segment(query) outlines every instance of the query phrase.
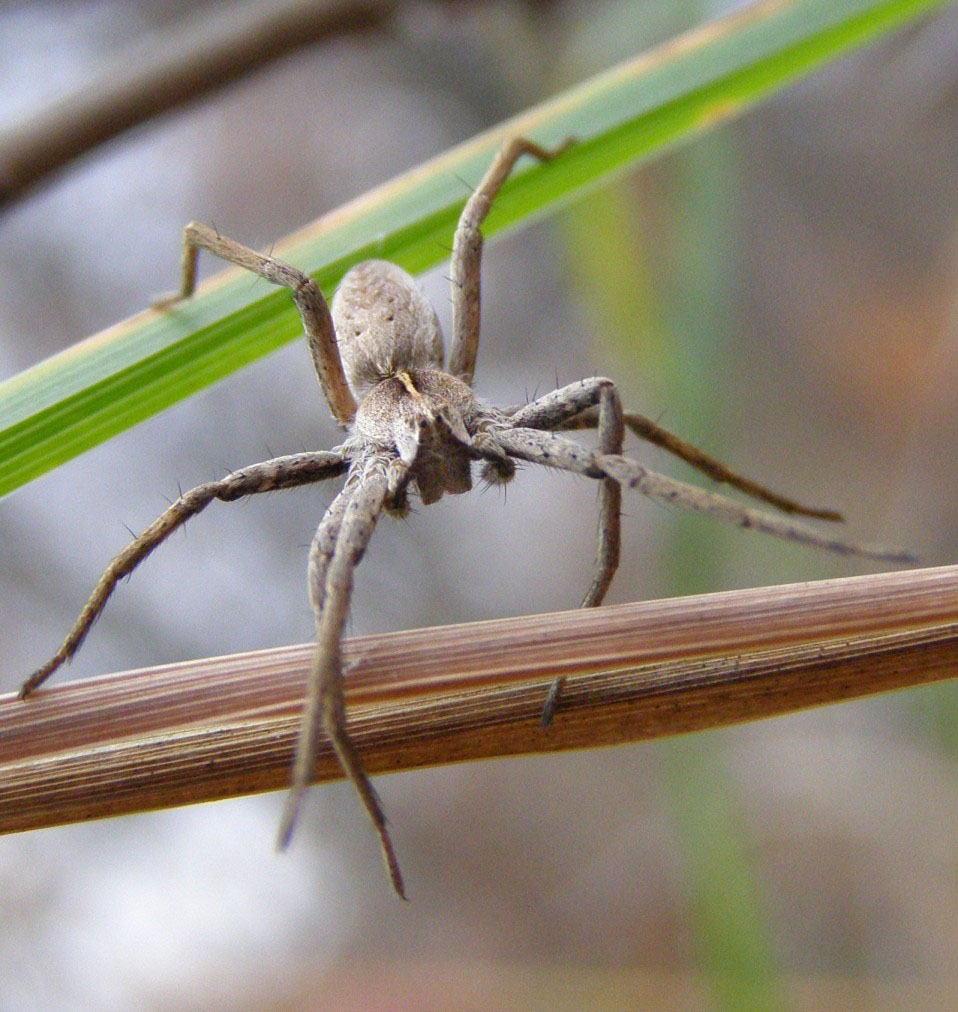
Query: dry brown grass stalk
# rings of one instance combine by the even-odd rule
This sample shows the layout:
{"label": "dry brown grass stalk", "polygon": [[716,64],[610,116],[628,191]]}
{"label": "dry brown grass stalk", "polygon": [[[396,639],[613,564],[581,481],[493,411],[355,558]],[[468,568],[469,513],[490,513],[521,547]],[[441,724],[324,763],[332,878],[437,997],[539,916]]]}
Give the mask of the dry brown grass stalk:
{"label": "dry brown grass stalk", "polygon": [[[744,721],[948,678],[958,673],[958,566],[697,596],[355,638],[345,643],[350,729],[371,773],[466,760],[632,742]],[[287,787],[311,644],[126,672],[54,687],[22,703],[13,693],[0,699],[0,832],[10,832]],[[560,713],[547,731],[538,724],[545,691],[556,675],[570,676]],[[318,781],[339,778],[340,770],[328,750],[323,752],[315,769]]]}

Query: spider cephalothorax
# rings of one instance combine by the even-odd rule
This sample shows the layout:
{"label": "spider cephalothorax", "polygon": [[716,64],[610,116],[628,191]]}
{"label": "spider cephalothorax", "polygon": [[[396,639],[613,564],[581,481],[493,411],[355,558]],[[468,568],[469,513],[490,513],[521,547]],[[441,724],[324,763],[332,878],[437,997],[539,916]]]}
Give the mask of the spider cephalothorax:
{"label": "spider cephalothorax", "polygon": [[[382,512],[406,513],[410,490],[425,504],[471,490],[473,462],[481,461],[486,480],[507,481],[513,477],[517,459],[568,471],[599,480],[599,540],[594,573],[582,606],[600,605],[618,564],[621,491],[624,485],[660,502],[678,505],[742,526],[838,552],[905,562],[905,553],[844,543],[805,526],[652,472],[621,454],[625,428],[677,455],[700,470],[782,510],[830,520],[841,519],[832,511],[806,508],[735,473],[639,414],[624,414],[613,382],[601,376],[578,381],[508,412],[485,404],[471,390],[479,337],[479,279],[482,242],[480,227],[498,190],[522,153],[548,161],[567,145],[550,151],[521,138],[505,144],[464,208],[455,235],[451,265],[453,321],[448,366],[443,363],[443,340],[436,313],[411,277],[395,265],[375,260],[356,265],[345,275],[330,310],[315,281],[294,267],[253,251],[195,222],[186,227],[180,292],[156,306],[164,310],[193,294],[197,253],[202,248],[290,289],[299,310],[319,381],[335,418],[349,431],[346,441],[334,450],[298,453],[252,465],[186,492],[110,563],[59,650],[22,685],[24,698],[75,653],[115,587],[166,537],[215,499],[230,501],[255,493],[304,485],[347,474],[345,484],[321,520],[309,553],[308,586],[316,621],[317,641],[294,760],[292,783],[278,834],[281,847],[289,842],[304,791],[312,777],[322,728],[375,825],[394,889],[403,896],[403,883],[381,806],[347,730],[340,643],[351,597],[354,572]],[[589,449],[563,435],[564,430],[597,428],[598,449]],[[542,724],[548,724],[556,709],[561,684],[556,681],[543,707]]]}
{"label": "spider cephalothorax", "polygon": [[[483,410],[469,387],[455,377],[435,369],[417,369],[401,371],[380,381],[360,403],[353,426],[353,441],[346,446],[376,446],[408,468],[408,480],[416,485],[422,503],[429,506],[444,495],[468,492],[472,489],[471,463],[481,454],[482,439],[477,439],[480,425],[492,422],[495,417]],[[507,457],[495,462],[505,469],[513,466]]]}

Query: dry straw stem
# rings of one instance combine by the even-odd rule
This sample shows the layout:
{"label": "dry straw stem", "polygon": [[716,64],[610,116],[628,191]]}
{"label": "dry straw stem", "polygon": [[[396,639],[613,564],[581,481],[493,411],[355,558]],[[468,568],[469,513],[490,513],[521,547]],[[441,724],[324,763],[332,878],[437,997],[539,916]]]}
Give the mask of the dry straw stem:
{"label": "dry straw stem", "polygon": [[[350,729],[370,772],[384,772],[465,760],[631,742],[729,724],[952,677],[958,672],[958,566],[722,593],[355,638],[345,643]],[[287,787],[311,644],[104,676],[45,690],[24,702],[12,694],[0,700],[0,831],[10,832]],[[559,714],[547,731],[538,726],[548,684],[557,675],[570,676]],[[317,760],[318,781],[342,776],[328,749]]]}

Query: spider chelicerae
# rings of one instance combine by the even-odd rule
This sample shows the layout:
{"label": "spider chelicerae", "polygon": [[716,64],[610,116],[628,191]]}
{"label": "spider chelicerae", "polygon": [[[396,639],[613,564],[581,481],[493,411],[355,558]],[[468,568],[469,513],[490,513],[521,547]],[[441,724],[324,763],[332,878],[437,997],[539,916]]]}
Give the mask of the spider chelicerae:
{"label": "spider chelicerae", "polygon": [[[341,640],[351,598],[354,571],[383,512],[404,516],[412,489],[424,505],[471,489],[476,461],[486,482],[503,483],[513,479],[518,461],[540,464],[593,478],[599,482],[599,534],[593,578],[581,605],[600,605],[619,562],[621,488],[634,489],[656,501],[678,505],[741,526],[833,551],[891,561],[909,561],[905,553],[833,539],[802,523],[754,509],[649,470],[621,454],[625,428],[676,455],[713,478],[788,513],[839,521],[835,511],[806,508],[741,476],[641,415],[623,413],[614,383],[598,376],[564,386],[519,408],[503,410],[481,401],[471,389],[479,341],[482,223],[501,186],[522,154],[548,162],[571,143],[549,150],[520,137],[504,144],[464,208],[455,234],[451,260],[452,336],[448,365],[444,367],[443,339],[436,313],[412,278],[398,266],[377,260],[357,264],[344,276],[330,308],[313,279],[285,262],[257,253],[196,222],[185,227],[180,292],[155,304],[162,311],[193,295],[198,252],[202,248],[290,290],[300,313],[318,379],[335,419],[349,432],[343,444],[331,450],[297,453],[254,464],[185,492],[110,563],[58,651],[21,686],[23,699],[77,651],[117,583],[174,531],[214,500],[231,501],[253,494],[305,485],[346,475],[345,485],[322,518],[308,554],[308,587],[318,633],[288,793],[278,834],[280,848],[288,845],[314,767],[321,731],[325,731],[346,776],[352,781],[375,828],[394,890],[405,897],[402,878],[381,805],[349,734],[345,713]],[[598,448],[591,450],[561,434],[565,431],[597,428]],[[543,704],[542,724],[549,724],[560,701],[561,682],[555,682]]]}

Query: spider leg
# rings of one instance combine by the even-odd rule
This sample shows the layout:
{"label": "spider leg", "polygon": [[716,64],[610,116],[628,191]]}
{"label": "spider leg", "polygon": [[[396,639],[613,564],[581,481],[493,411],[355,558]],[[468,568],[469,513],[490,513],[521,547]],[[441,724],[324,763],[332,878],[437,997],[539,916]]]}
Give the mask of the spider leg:
{"label": "spider leg", "polygon": [[[593,579],[580,607],[594,607],[600,605],[611,583],[619,563],[621,539],[621,485],[614,477],[601,478],[597,552]],[[598,388],[599,397],[598,418],[599,450],[600,455],[621,454],[624,437],[624,426],[621,404],[615,386],[609,381],[600,381]],[[559,676],[550,686],[540,718],[541,727],[547,727],[551,722],[559,702],[565,679]]]}
{"label": "spider leg", "polygon": [[312,779],[321,725],[346,776],[352,781],[376,830],[391,883],[399,896],[405,898],[403,881],[382,808],[347,728],[343,680],[341,641],[353,589],[353,575],[382,512],[387,507],[392,481],[388,466],[380,459],[369,457],[354,464],[348,483],[320,525],[310,553],[309,573],[311,598],[316,610],[317,646],[309,676],[303,717],[295,754],[291,789],[284,808],[277,841],[281,849],[288,845],[307,786]]}
{"label": "spider leg", "polygon": [[[839,511],[805,506],[731,470],[724,464],[678,436],[660,426],[648,417],[635,413],[625,413],[624,423],[636,436],[661,448],[679,458],[716,481],[728,484],[753,498],[763,501],[785,512],[831,521],[844,521],[843,515]],[[595,427],[599,416],[595,409],[589,409],[553,428],[565,431]]]}
{"label": "spider leg", "polygon": [[856,556],[902,564],[916,561],[911,554],[894,548],[849,542],[828,536],[801,522],[742,505],[720,494],[707,491],[647,469],[627,457],[594,452],[557,433],[526,428],[499,431],[496,438],[510,456],[598,479],[613,478],[657,502],[674,505],[711,516],[729,524],[756,530],[787,540],[809,545],[843,555]]}
{"label": "spider leg", "polygon": [[[343,520],[352,497],[350,490],[346,489],[332,501],[317,530],[308,558],[308,585],[311,606],[315,616],[320,613],[326,598],[326,575],[334,554]],[[384,509],[393,510],[399,515],[404,515],[408,511],[407,494],[407,484],[409,476],[409,467],[399,459],[392,459],[387,466],[387,493]]]}
{"label": "spider leg", "polygon": [[613,381],[605,377],[590,377],[554,390],[522,406],[508,409],[509,420],[511,427],[551,430],[564,428],[567,420],[578,417],[590,409],[595,409],[593,427],[598,423],[601,394],[604,388],[614,386]]}
{"label": "spider leg", "polygon": [[53,657],[26,680],[19,691],[20,698],[25,698],[77,651],[121,578],[130,574],[156,547],[189,519],[201,511],[213,500],[231,501],[253,494],[313,483],[342,474],[348,468],[348,461],[338,452],[321,451],[295,454],[276,458],[240,469],[219,480],[203,484],[183,494],[120,553],[109,564],[67,636]]}
{"label": "spider leg", "polygon": [[273,283],[290,289],[301,316],[309,348],[320,384],[334,417],[345,426],[356,412],[356,403],[346,381],[329,308],[319,287],[311,277],[291,265],[267,255],[261,254],[235,241],[220,235],[212,228],[192,221],[185,227],[179,291],[172,296],[156,300],[154,308],[163,310],[191,296],[195,289],[196,264],[199,250],[204,249]]}
{"label": "spider leg", "polygon": [[469,444],[476,457],[485,462],[482,471],[482,478],[491,485],[504,485],[510,482],[515,476],[515,464],[504,449],[500,445],[494,432],[487,430],[482,430],[472,436]]}
{"label": "spider leg", "polygon": [[[619,562],[620,542],[621,488],[618,480],[608,477],[603,479],[600,488],[600,508],[597,556],[593,581],[582,602],[582,607],[591,607],[600,605],[611,583]],[[601,386],[598,425],[599,453],[603,455],[623,453],[624,427],[621,403],[615,386],[609,383]]]}
{"label": "spider leg", "polygon": [[451,261],[452,337],[448,371],[468,384],[472,382],[478,348],[480,321],[481,259],[483,240],[480,228],[497,194],[518,160],[524,153],[543,161],[551,160],[573,143],[569,138],[554,149],[547,149],[519,136],[508,141],[501,148],[462,211],[454,237]]}
{"label": "spider leg", "polygon": [[[784,512],[832,521],[842,521],[842,514],[833,510],[807,507],[731,470],[721,462],[641,414],[624,413],[624,423],[636,436],[657,446],[678,457],[718,482],[725,483],[754,498],[774,506]],[[515,426],[563,431],[595,428],[600,420],[600,411],[597,405],[601,384],[610,382],[602,378],[593,378],[571,384],[508,413]]]}
{"label": "spider leg", "polygon": [[333,557],[344,517],[352,497],[352,488],[347,488],[338,494],[328,508],[315,534],[308,557],[308,586],[311,605],[314,615],[318,615],[324,605],[326,594],[326,574]]}

